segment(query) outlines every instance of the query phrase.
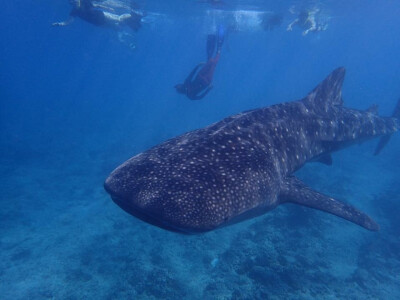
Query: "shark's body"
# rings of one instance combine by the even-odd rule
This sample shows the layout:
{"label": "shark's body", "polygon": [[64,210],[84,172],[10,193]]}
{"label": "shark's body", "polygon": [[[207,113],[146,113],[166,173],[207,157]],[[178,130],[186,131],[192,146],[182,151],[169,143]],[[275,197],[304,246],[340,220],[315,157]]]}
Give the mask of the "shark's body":
{"label": "shark's body", "polygon": [[185,233],[200,233],[260,215],[282,203],[291,202],[311,207],[331,213],[358,224],[370,230],[378,230],[379,226],[365,214],[346,204],[314,191],[291,175],[308,161],[331,163],[330,153],[355,143],[379,136],[388,136],[399,129],[400,125],[396,117],[381,117],[372,111],[362,111],[345,108],[342,103],[341,90],[345,72],[342,67],[335,71],[302,100],[285,103],[241,113],[204,128],[190,132],[169,140],[131,158],[112,172],[105,182],[105,187],[117,204],[126,211],[142,220],[165,229]]}

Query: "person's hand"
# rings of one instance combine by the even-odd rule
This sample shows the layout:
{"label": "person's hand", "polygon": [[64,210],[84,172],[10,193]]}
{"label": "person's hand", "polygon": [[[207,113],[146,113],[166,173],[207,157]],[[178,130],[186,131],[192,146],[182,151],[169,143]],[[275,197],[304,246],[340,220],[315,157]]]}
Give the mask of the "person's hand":
{"label": "person's hand", "polygon": [[65,22],[54,22],[56,23],[52,23],[53,28],[54,27],[65,26],[68,24]]}
{"label": "person's hand", "polygon": [[51,26],[55,27],[62,26],[66,26],[71,22],[53,22],[55,23],[51,24]]}

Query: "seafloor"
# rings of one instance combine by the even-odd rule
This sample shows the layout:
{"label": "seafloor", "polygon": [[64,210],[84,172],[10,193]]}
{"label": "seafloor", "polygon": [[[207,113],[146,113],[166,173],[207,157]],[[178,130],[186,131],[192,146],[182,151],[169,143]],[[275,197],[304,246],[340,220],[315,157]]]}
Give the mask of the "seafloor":
{"label": "seafloor", "polygon": [[[333,155],[333,166],[310,163],[296,175],[315,189],[343,200],[366,212],[381,225],[380,232],[371,232],[332,215],[291,204],[281,206],[261,217],[202,235],[188,236],[164,231],[133,218],[114,204],[103,188],[103,181],[113,169],[131,156],[174,135],[203,126],[240,111],[303,97],[334,68],[344,65],[349,72],[344,88],[346,106],[365,109],[374,102],[388,115],[399,94],[399,7],[392,1],[348,1],[324,34],[303,37],[300,30],[287,33],[284,27],[272,32],[239,33],[226,40],[214,79],[215,87],[204,101],[191,102],[175,92],[174,85],[185,78],[195,64],[204,59],[204,45],[207,32],[179,19],[146,25],[137,33],[137,48],[134,53],[120,45],[115,33],[79,21],[67,28],[54,28],[49,25],[68,17],[70,6],[68,1],[3,1],[0,47],[0,191],[0,300],[37,299],[346,299],[400,299],[400,158],[400,134],[396,134],[378,157],[372,155],[376,141],[346,149]],[[177,9],[167,1],[161,2],[171,10],[185,14],[185,7]]]}
{"label": "seafloor", "polygon": [[372,157],[373,143],[347,149],[335,155],[333,167],[310,163],[297,175],[317,189],[351,203],[373,216],[381,226],[380,232],[374,233],[325,213],[293,205],[282,206],[259,218],[202,235],[188,236],[167,232],[137,220],[124,212],[112,202],[103,189],[102,182],[113,167],[107,154],[97,150],[48,155],[26,151],[1,158],[1,173],[6,175],[1,182],[3,204],[0,214],[0,299],[247,299],[400,299],[400,243],[398,236],[400,225],[397,202],[400,189],[398,175],[399,165],[398,154],[400,150],[397,136],[380,157]]}

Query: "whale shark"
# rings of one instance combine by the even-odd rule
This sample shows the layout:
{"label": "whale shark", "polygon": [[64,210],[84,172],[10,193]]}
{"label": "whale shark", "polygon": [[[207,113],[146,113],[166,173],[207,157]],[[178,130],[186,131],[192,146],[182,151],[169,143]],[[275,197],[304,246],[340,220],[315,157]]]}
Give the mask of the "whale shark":
{"label": "whale shark", "polygon": [[341,90],[345,74],[345,68],[337,68],[303,99],[247,111],[229,117],[203,128],[192,131],[166,141],[150,149],[131,158],[115,169],[105,181],[104,186],[114,202],[128,213],[148,223],[170,231],[186,234],[195,234],[209,231],[259,216],[284,203],[295,203],[335,215],[373,231],[379,230],[379,225],[370,217],[352,206],[312,189],[293,175],[307,162],[320,162],[328,165],[332,164],[331,153],[354,144],[358,144],[372,138],[382,137],[376,153],[380,152],[390,136],[400,128],[400,100],[393,115],[389,117],[379,116],[376,107],[363,111],[344,107]]}

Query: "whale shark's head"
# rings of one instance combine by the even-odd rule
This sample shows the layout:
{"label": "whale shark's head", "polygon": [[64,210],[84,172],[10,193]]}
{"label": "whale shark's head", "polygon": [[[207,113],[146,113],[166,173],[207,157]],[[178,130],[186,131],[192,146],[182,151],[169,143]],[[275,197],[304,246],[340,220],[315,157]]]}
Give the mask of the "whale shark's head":
{"label": "whale shark's head", "polygon": [[[134,157],[123,164],[111,173],[104,183],[105,190],[110,194],[114,202],[124,210],[130,214],[146,222],[164,229],[171,231],[188,234],[194,234],[208,231],[214,229],[226,221],[229,216],[226,211],[222,211],[222,206],[217,207],[212,201],[216,198],[210,194],[208,189],[204,189],[196,179],[189,176],[184,176],[172,170],[172,167],[163,167],[160,163],[148,161],[145,164],[140,158]],[[220,191],[214,191],[214,193],[220,193]]]}
{"label": "whale shark's head", "polygon": [[111,196],[114,202],[130,214],[146,222],[164,229],[181,233],[194,234],[208,231],[240,221],[252,216],[245,216],[247,212],[257,210],[258,206],[266,199],[273,199],[277,192],[270,187],[278,185],[265,184],[265,173],[261,170],[263,165],[245,158],[248,154],[243,151],[243,155],[226,150],[221,153],[210,148],[206,150],[193,147],[187,143],[176,148],[167,143],[135,156],[124,163],[112,172],[106,180],[104,185],[106,190]]}
{"label": "whale shark's head", "polygon": [[358,111],[344,107],[341,95],[341,88],[345,73],[344,68],[338,68],[332,73],[302,100],[244,112],[224,119],[205,128],[192,131],[167,141],[131,158],[112,172],[105,182],[105,188],[115,202],[127,212],[144,221],[167,230],[183,233],[201,233],[257,216],[283,203],[290,202],[318,209],[338,216],[374,231],[380,228],[369,216],[349,205],[313,190],[293,176],[293,172],[309,161],[317,161],[327,164],[332,164],[330,153],[352,144],[377,136],[383,136],[375,154],[379,152],[388,141],[387,136],[398,130],[400,113],[400,100],[392,118],[382,118],[375,113]]}

